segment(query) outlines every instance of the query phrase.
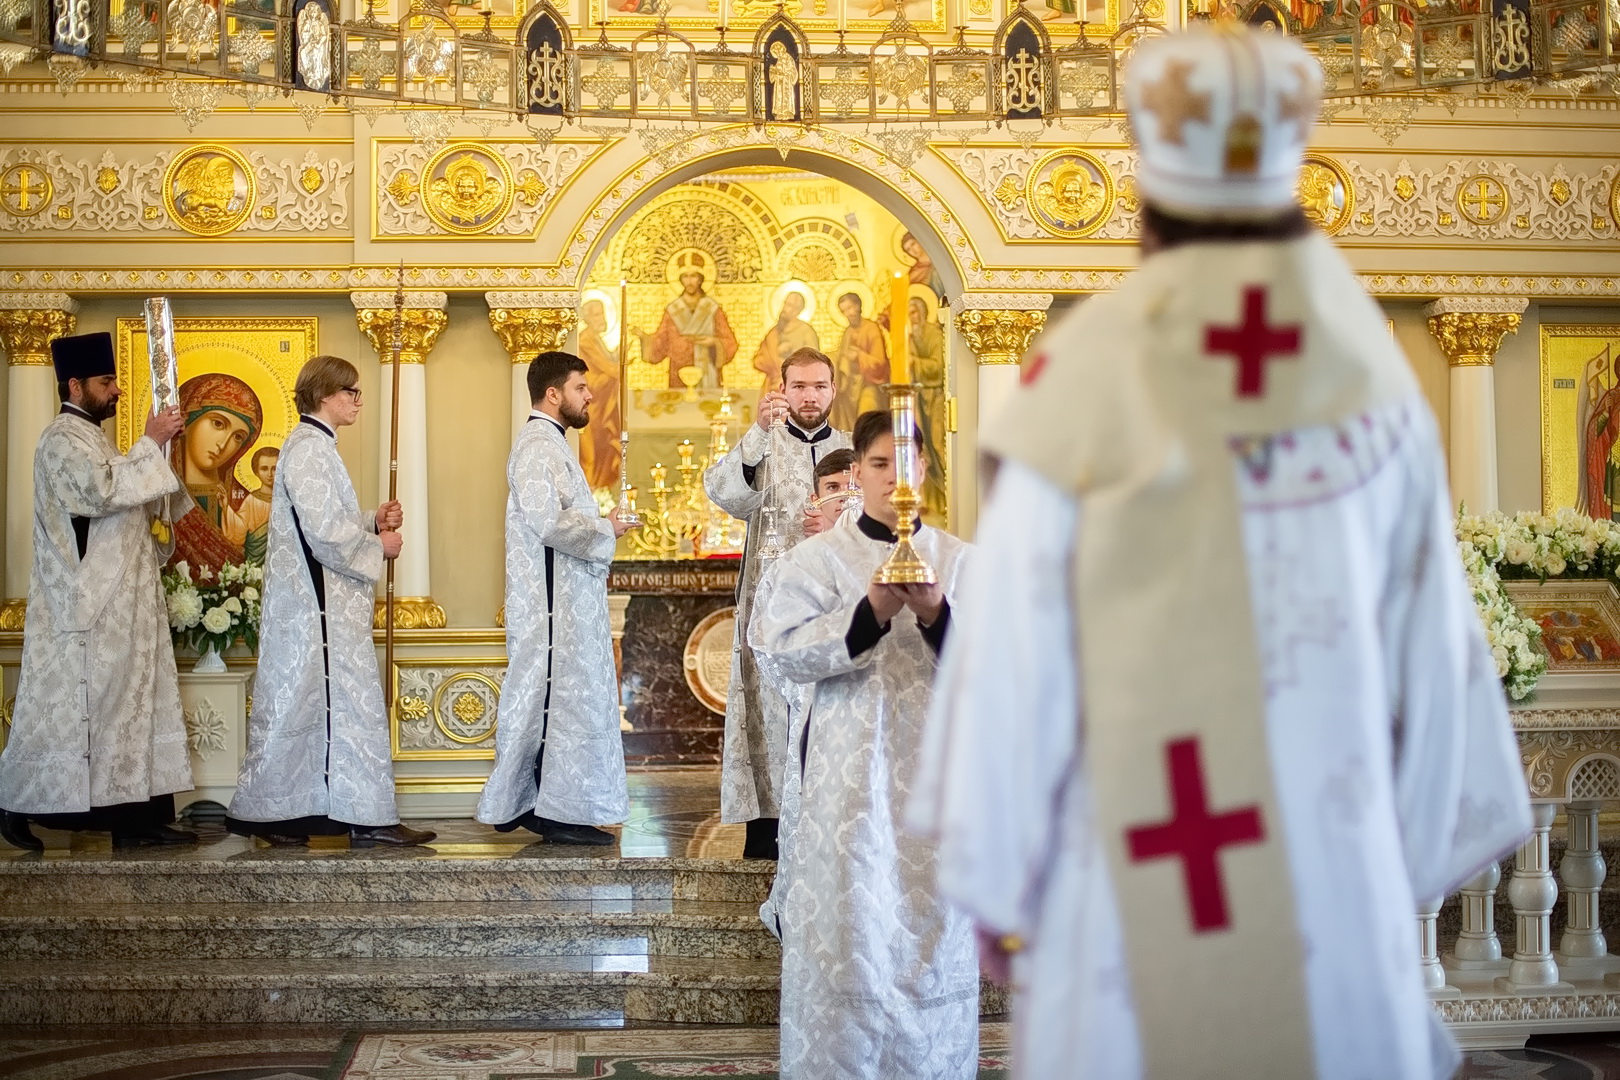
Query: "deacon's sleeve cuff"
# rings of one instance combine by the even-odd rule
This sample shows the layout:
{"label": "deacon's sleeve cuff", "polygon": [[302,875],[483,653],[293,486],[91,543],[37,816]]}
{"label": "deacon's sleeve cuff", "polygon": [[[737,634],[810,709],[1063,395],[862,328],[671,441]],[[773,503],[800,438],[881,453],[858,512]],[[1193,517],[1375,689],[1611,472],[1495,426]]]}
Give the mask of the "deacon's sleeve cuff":
{"label": "deacon's sleeve cuff", "polygon": [[949,629],[951,617],[951,609],[948,601],[942,601],[941,612],[932,624],[925,627],[920,627],[921,634],[925,641],[937,656],[942,650]]}
{"label": "deacon's sleeve cuff", "polygon": [[869,598],[863,597],[857,605],[845,638],[848,655],[853,660],[875,647],[890,630],[889,624],[879,624],[871,605]]}

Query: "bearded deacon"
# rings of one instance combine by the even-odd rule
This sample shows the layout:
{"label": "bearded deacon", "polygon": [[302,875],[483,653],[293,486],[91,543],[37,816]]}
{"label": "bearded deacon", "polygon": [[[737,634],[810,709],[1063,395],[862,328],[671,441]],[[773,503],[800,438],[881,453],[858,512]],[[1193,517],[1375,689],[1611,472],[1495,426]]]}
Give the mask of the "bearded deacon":
{"label": "bearded deacon", "polygon": [[172,536],[159,519],[179,511],[185,497],[163,449],[184,424],[178,408],[153,415],[127,455],[118,454],[99,425],[115,413],[120,395],[110,334],[99,333],[59,339],[51,343],[62,409],[41,435],[34,457],[33,555],[20,678],[9,738],[0,759],[0,807],[4,807],[3,837],[14,846],[40,851],[44,845],[30,832],[29,819],[48,827],[112,832],[115,847],[195,842],[193,834],[172,828],[175,793],[192,789],[192,777],[160,569],[172,551]]}
{"label": "bearded deacon", "polygon": [[912,822],[940,839],[940,886],[978,922],[990,964],[1014,970],[1015,1066],[1022,1077],[1449,1078],[1458,1058],[1423,989],[1415,915],[1519,843],[1531,826],[1526,788],[1501,689],[1458,558],[1437,427],[1415,379],[1347,262],[1296,206],[1294,188],[1321,78],[1312,57],[1292,38],[1225,27],[1156,37],[1133,56],[1125,97],[1139,148],[1143,265],[1115,291],[1089,301],[1039,341],[1027,383],[984,439],[1003,464],[979,532],[994,575],[973,582],[942,677]]}
{"label": "bearded deacon", "polygon": [[356,368],[344,358],[318,355],[303,366],[294,387],[300,421],[283,444],[274,479],[266,563],[258,669],[248,730],[248,747],[226,823],[232,831],[261,837],[276,846],[304,844],[312,834],[347,834],[352,846],[415,846],[431,841],[436,834],[402,825],[396,806],[389,729],[373,640],[374,588],[387,560],[401,551],[402,509],[396,501],[363,512],[338,450],[335,431],[356,422],[362,404]]}
{"label": "bearded deacon", "polygon": [[619,720],[619,697],[607,603],[607,580],[618,539],[629,527],[616,510],[602,517],[587,479],[566,438],[566,430],[586,428],[592,399],[586,362],[570,353],[542,352],[530,365],[527,378],[533,412],[509,454],[506,526],[506,620],[508,671],[500,697],[495,766],[478,805],[476,819],[504,832],[522,827],[560,844],[611,845],[614,835],[594,826],[623,822],[628,813],[628,795]]}
{"label": "bearded deacon", "polygon": [[841,522],[794,548],[775,567],[769,606],[758,611],[751,631],[767,670],[807,686],[809,700],[788,767],[799,771],[798,806],[783,870],[787,890],[776,897],[783,956],[781,983],[781,1075],[786,1080],[968,1080],[977,1076],[979,977],[971,924],[937,894],[933,844],[902,832],[900,816],[911,791],[938,653],[950,629],[953,605],[971,548],[934,528],[920,526],[913,543],[938,576],[938,585],[885,586],[871,580],[896,541],[894,444],[888,412],[868,412],[856,421],[852,475],[864,494],[864,510],[851,529]]}
{"label": "bearded deacon", "polygon": [[705,490],[712,503],[749,525],[738,586],[730,690],[727,697],[721,785],[721,816],[724,823],[747,822],[744,857],[775,859],[782,776],[786,758],[788,704],[768,679],[761,679],[747,634],[768,531],[784,550],[803,539],[803,514],[811,500],[817,463],[826,455],[849,446],[848,436],[827,424],[836,391],[833,366],[827,355],[806,347],[791,354],[782,365],[783,390],[763,395],[757,418],[728,454],[704,472]]}

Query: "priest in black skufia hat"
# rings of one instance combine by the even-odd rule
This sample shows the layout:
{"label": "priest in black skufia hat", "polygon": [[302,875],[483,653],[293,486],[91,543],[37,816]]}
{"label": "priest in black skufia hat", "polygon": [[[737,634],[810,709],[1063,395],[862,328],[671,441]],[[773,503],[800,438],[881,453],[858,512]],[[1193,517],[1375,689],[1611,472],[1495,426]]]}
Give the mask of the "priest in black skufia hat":
{"label": "priest in black skufia hat", "polygon": [[30,820],[51,828],[111,831],[116,847],[195,842],[193,834],[172,828],[175,793],[192,789],[192,778],[160,569],[170,554],[171,536],[153,525],[166,500],[184,493],[163,448],[183,427],[176,407],[151,417],[127,455],[119,454],[100,426],[116,412],[120,395],[110,334],[98,333],[60,339],[52,343],[62,409],[41,435],[34,457],[33,562],[27,605],[22,665],[10,736],[0,758],[0,835],[13,846],[37,850],[44,846],[30,830]]}

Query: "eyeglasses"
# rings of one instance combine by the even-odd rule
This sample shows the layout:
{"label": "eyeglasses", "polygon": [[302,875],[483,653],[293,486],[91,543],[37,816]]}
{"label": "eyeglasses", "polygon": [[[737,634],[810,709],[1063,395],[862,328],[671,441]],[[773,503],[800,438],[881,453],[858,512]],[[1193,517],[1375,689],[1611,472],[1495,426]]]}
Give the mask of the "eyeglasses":
{"label": "eyeglasses", "polygon": [[350,394],[354,403],[357,405],[361,404],[362,393],[361,389],[357,387],[343,387],[340,391]]}

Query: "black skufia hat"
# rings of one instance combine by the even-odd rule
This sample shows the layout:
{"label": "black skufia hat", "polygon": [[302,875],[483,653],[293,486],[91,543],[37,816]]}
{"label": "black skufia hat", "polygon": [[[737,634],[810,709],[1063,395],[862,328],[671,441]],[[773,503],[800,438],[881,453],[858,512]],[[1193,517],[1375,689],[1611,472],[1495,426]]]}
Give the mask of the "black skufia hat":
{"label": "black skufia hat", "polygon": [[100,332],[54,339],[51,344],[53,362],[58,382],[65,382],[71,379],[84,380],[100,376],[116,374],[116,360],[110,333]]}

